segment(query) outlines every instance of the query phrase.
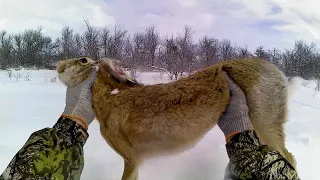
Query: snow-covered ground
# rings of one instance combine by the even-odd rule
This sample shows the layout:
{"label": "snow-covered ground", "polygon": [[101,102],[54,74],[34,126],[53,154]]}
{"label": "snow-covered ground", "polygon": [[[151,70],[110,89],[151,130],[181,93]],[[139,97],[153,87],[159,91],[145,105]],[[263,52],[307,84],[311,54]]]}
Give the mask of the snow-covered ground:
{"label": "snow-covered ground", "polygon": [[[65,88],[58,80],[54,81],[56,75],[54,71],[42,70],[37,71],[33,70],[20,70],[13,73],[11,80],[6,71],[0,71],[0,172],[1,174],[17,151],[21,148],[32,132],[47,127],[51,127],[57,120],[64,107],[65,93]],[[140,169],[140,180],[209,180],[222,179],[225,167],[228,161],[227,155],[225,151],[223,134],[216,126],[204,137],[197,146],[190,150],[181,154],[174,156],[148,160]],[[296,156],[299,174],[302,179],[313,180],[319,179],[320,161],[320,92],[316,93],[313,89],[315,84],[311,83],[307,87],[302,87],[293,98],[290,102],[289,111],[289,121],[286,126],[287,142],[288,149]],[[101,137],[99,130],[98,122],[94,121],[89,128],[90,137],[87,142],[84,149],[85,155],[85,165],[82,176],[83,180],[113,180],[120,179],[123,169],[123,159],[113,151]],[[159,73],[139,73],[138,78],[142,83],[151,84],[161,82],[167,82],[168,78],[165,75],[160,79]],[[19,73],[21,77],[17,76]]]}

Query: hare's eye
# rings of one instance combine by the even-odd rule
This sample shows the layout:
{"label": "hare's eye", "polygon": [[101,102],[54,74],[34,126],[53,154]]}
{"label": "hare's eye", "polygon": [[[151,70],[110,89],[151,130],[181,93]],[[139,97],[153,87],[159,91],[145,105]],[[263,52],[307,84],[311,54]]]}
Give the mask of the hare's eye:
{"label": "hare's eye", "polygon": [[89,63],[88,62],[86,58],[82,58],[78,61],[83,64]]}

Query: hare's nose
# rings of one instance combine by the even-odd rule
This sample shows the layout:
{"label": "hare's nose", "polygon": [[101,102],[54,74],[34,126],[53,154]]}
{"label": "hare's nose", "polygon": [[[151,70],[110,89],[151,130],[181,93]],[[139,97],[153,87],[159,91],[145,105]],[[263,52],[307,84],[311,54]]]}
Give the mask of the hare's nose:
{"label": "hare's nose", "polygon": [[66,63],[67,62],[62,61],[60,62],[59,63],[57,69],[57,71],[59,74],[64,72],[65,71]]}

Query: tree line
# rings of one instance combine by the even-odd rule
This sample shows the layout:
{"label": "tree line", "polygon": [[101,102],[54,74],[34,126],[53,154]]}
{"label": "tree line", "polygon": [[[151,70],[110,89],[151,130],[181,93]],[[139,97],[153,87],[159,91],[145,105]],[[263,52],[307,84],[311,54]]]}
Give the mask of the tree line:
{"label": "tree line", "polygon": [[144,71],[154,69],[160,69],[168,72],[171,78],[177,79],[180,73],[191,73],[198,69],[211,65],[218,62],[235,58],[264,58],[277,66],[288,76],[300,76],[306,79],[320,79],[320,52],[314,43],[308,43],[302,40],[296,41],[292,48],[279,50],[278,48],[266,49],[262,46],[257,47],[254,52],[250,52],[246,46],[242,47],[236,45],[227,39],[219,39],[209,36],[205,36],[201,39],[197,41],[193,38],[194,32],[190,26],[185,26],[181,33],[176,36],[168,36],[160,37],[159,33],[154,25],[147,27],[144,31],[131,34],[122,26],[118,25],[112,27],[98,28],[93,26],[85,20],[86,30],[82,33],[75,32],[70,26],[65,26],[61,31],[61,35],[54,40],[50,37],[44,34],[42,28],[24,30],[23,32],[13,34],[4,30],[0,31],[0,68],[4,69],[21,67],[32,68],[54,68],[55,63],[62,59],[66,59],[81,56],[89,56],[95,59],[107,57],[121,60],[123,66],[130,69],[133,75],[136,70]]}

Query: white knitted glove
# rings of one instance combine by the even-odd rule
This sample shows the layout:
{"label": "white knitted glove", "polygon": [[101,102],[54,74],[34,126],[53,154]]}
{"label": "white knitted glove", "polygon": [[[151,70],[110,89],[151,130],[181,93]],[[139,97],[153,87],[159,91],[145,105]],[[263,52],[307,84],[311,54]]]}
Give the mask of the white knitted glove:
{"label": "white knitted glove", "polygon": [[223,74],[227,81],[229,85],[230,93],[230,98],[228,106],[226,110],[222,116],[220,118],[218,122],[218,125],[223,132],[227,140],[233,135],[240,132],[253,129],[252,124],[249,117],[249,109],[247,104],[246,97],[244,93],[236,83],[224,72],[223,73]]}
{"label": "white knitted glove", "polygon": [[82,82],[75,86],[70,88],[70,87],[67,88],[66,97],[66,106],[62,115],[68,117],[76,121],[85,128],[87,129],[89,124],[93,121],[96,115],[95,111],[92,105],[92,97],[91,88],[94,83],[97,73],[97,71],[95,67],[94,69],[88,78]]}

